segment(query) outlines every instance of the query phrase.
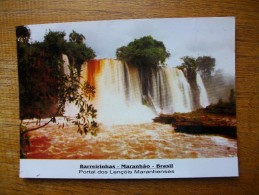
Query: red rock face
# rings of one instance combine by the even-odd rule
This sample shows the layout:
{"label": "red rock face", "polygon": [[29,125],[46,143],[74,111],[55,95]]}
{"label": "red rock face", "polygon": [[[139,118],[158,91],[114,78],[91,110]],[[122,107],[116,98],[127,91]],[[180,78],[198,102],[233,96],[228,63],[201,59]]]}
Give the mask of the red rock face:
{"label": "red rock face", "polygon": [[[23,116],[39,117],[43,118],[52,115],[57,112],[58,94],[56,93],[57,89],[57,79],[55,76],[55,67],[49,65],[45,63],[43,59],[39,57],[32,66],[32,67],[29,73],[30,80],[32,80],[30,86],[23,86],[27,91],[26,100],[22,103],[27,106],[24,106],[20,111],[20,115]],[[24,76],[23,74],[18,76]]]}
{"label": "red rock face", "polygon": [[90,60],[87,65],[87,82],[92,86],[96,87],[96,82],[95,78],[100,71],[101,70],[100,66],[101,62],[101,60]]}

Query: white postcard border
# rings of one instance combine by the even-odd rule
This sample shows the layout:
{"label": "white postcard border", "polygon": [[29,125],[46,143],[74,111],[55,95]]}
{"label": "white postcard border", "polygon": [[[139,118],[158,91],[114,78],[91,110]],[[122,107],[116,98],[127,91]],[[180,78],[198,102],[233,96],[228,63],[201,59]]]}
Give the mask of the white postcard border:
{"label": "white postcard border", "polygon": [[20,178],[55,178],[59,179],[63,178],[72,179],[140,179],[163,178],[191,178],[214,177],[236,177],[239,175],[238,170],[238,157],[232,157],[230,158],[209,158],[187,159],[158,159],[124,160],[62,160],[30,159],[20,159]]}

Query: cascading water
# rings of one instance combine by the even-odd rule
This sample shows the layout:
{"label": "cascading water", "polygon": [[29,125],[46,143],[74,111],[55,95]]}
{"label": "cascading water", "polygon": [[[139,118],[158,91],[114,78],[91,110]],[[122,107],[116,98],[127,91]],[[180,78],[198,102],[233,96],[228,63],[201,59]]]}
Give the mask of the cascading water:
{"label": "cascading water", "polygon": [[[73,103],[66,102],[65,107],[64,117],[65,116],[70,117],[74,117],[78,112],[78,107]],[[63,66],[64,70],[64,74],[66,75],[70,75],[69,62],[69,60],[67,56],[68,55],[62,54]]]}
{"label": "cascading water", "polygon": [[209,102],[206,90],[204,85],[202,79],[198,73],[197,73],[196,77],[196,81],[199,89],[200,91],[200,105],[203,107],[207,107],[209,104]]}
{"label": "cascading water", "polygon": [[177,112],[190,112],[192,109],[191,96],[191,92],[189,84],[185,78],[181,70],[174,68],[165,68],[163,67],[158,70],[152,71],[152,81],[151,88],[152,86],[151,94],[153,102],[154,102],[157,113],[170,114]]}
{"label": "cascading water", "polygon": [[84,65],[83,69],[87,68],[85,72],[86,78],[83,78],[96,88],[96,93],[94,98],[92,102],[97,109],[98,113],[97,121],[106,124],[117,124],[138,123],[151,122],[155,115],[155,114],[149,107],[142,105],[141,91],[140,86],[140,82],[138,76],[138,72],[136,68],[128,66],[117,60],[112,60],[107,59],[103,60],[93,60]]}
{"label": "cascading water", "polygon": [[192,111],[191,91],[188,83],[181,70],[174,68],[167,68],[161,67],[156,70],[151,71],[148,89],[144,90],[148,93],[143,95],[143,82],[140,77],[139,71],[136,67],[128,65],[117,60],[105,59],[101,60],[92,60],[82,66],[82,72],[83,80],[88,82],[97,89],[92,102],[98,112],[98,116],[97,121],[106,124],[123,124],[138,123],[151,122],[153,118],[159,114],[171,114],[175,112],[188,112]]}
{"label": "cascading water", "polygon": [[[96,93],[91,102],[97,110],[97,122],[100,123],[98,136],[83,136],[74,133],[77,129],[76,125],[69,123],[61,130],[57,128],[56,124],[50,124],[36,131],[30,132],[31,146],[27,157],[33,159],[43,159],[47,158],[60,159],[143,159],[172,158],[217,157],[236,156],[236,141],[231,139],[223,138],[216,136],[208,136],[174,133],[172,125],[168,125],[157,123],[153,123],[152,119],[160,113],[169,114],[176,112],[188,112],[193,110],[194,106],[192,105],[194,93],[192,95],[190,86],[182,71],[175,68],[169,68],[159,67],[147,73],[144,73],[136,67],[125,64],[117,60],[103,59],[105,60],[92,60],[82,65],[82,69],[81,74],[82,82],[86,81],[96,88]],[[201,103],[204,107],[207,100],[206,91],[199,75],[197,75],[197,82]],[[78,108],[72,103],[66,103],[64,115],[72,117],[78,112]],[[63,55],[64,67],[64,73],[68,75],[71,74],[68,67],[69,63],[67,56]],[[27,123],[33,128],[37,127],[37,123],[33,121]],[[57,123],[65,122],[63,118],[57,117]],[[50,119],[42,119],[44,123]],[[204,144],[208,147],[204,149]],[[147,89],[143,89],[146,85]]]}
{"label": "cascading water", "polygon": [[64,74],[69,75],[70,74],[69,65],[69,60],[67,56],[68,55],[62,54],[63,66],[64,70]]}

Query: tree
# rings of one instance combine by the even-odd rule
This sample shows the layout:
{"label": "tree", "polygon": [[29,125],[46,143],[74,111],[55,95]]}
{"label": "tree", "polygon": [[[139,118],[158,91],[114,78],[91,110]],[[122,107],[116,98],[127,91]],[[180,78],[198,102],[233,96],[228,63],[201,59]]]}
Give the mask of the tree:
{"label": "tree", "polygon": [[[25,27],[19,27],[17,30],[17,42],[19,79],[20,111],[21,122],[20,129],[20,140],[21,148],[20,152],[22,158],[26,156],[26,151],[29,145],[29,139],[28,132],[34,131],[47,125],[52,122],[55,123],[57,116],[61,116],[64,112],[64,107],[66,102],[74,102],[78,107],[78,114],[72,121],[78,128],[78,132],[81,134],[91,133],[95,136],[98,125],[95,120],[97,111],[89,101],[95,92],[95,88],[91,86],[87,83],[81,84],[75,70],[75,65],[78,63],[83,63],[84,60],[92,59],[95,55],[93,50],[85,46],[83,42],[67,42],[65,39],[65,33],[49,31],[44,37],[44,41],[42,42],[29,43],[28,41],[30,37],[29,29]],[[35,118],[40,119],[45,117],[50,119],[49,121],[41,126],[29,130],[22,122],[24,118]],[[64,74],[62,54],[66,52],[69,57],[74,59],[73,64],[70,64],[71,73],[68,75]]]}
{"label": "tree", "polygon": [[21,42],[24,43],[28,43],[30,38],[31,33],[28,27],[24,26],[20,26],[16,27],[16,33],[17,41],[21,43]]}
{"label": "tree", "polygon": [[155,67],[162,64],[164,65],[165,61],[170,55],[170,53],[166,51],[166,49],[163,43],[163,42],[155,40],[152,36],[145,36],[139,39],[136,39],[128,44],[127,46],[123,46],[117,49],[116,54],[116,55],[118,59],[126,62],[129,64],[134,65],[138,67],[144,66]]}
{"label": "tree", "polygon": [[66,53],[72,66],[76,68],[79,77],[81,70],[81,66],[84,62],[85,61],[92,59],[96,57],[95,53],[92,48],[85,45],[84,43],[85,37],[81,34],[76,33],[78,32],[72,31],[69,36],[69,42],[67,43],[66,44],[64,53]]}
{"label": "tree", "polygon": [[185,56],[180,59],[184,61],[183,62],[180,66],[177,66],[177,68],[182,70],[189,81],[194,81],[196,82],[197,65],[196,59],[192,57],[186,56]]}
{"label": "tree", "polygon": [[187,56],[186,56],[182,58],[183,62],[180,66],[176,67],[184,71],[187,71],[186,75],[190,77],[194,76],[195,79],[194,73],[199,72],[202,78],[205,79],[209,78],[214,70],[215,66],[215,58],[213,58],[209,56],[200,56],[195,59],[195,58]]}
{"label": "tree", "polygon": [[65,48],[66,41],[65,40],[65,36],[66,36],[65,32],[53,31],[50,30],[44,37],[44,45],[46,52],[47,53],[53,56],[53,58],[56,58],[60,56],[64,52]]}
{"label": "tree", "polygon": [[198,71],[200,72],[202,78],[205,79],[209,78],[214,70],[215,66],[215,62],[216,62],[215,58],[213,58],[209,56],[202,56],[201,58],[201,56],[196,59]]}
{"label": "tree", "polygon": [[84,43],[85,38],[84,35],[78,33],[73,30],[71,34],[70,32],[69,39],[70,40],[68,41],[73,42],[80,44]]}
{"label": "tree", "polygon": [[142,93],[143,97],[148,96],[149,94],[149,90],[152,82],[151,80],[152,76],[151,78],[152,71],[153,71],[161,65],[165,65],[165,61],[170,55],[170,53],[166,51],[166,49],[163,43],[163,42],[155,40],[152,36],[145,36],[139,39],[136,39],[128,44],[127,46],[123,46],[117,49],[116,54],[117,58],[122,61],[134,66],[136,66],[139,70],[142,87]]}
{"label": "tree", "polygon": [[177,68],[182,70],[184,73],[190,85],[193,96],[194,109],[199,108],[201,107],[200,102],[200,92],[197,83],[196,79],[197,71],[197,62],[195,58],[187,56],[185,56],[181,58],[183,61],[183,63],[179,66]]}

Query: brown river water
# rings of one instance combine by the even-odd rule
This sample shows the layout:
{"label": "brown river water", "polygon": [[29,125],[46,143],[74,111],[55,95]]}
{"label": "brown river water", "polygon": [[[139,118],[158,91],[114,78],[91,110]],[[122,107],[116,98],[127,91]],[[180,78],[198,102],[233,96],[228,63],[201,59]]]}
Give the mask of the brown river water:
{"label": "brown river water", "polygon": [[[171,125],[167,125],[156,123],[135,124],[127,125],[121,125],[101,126],[97,136],[86,135],[80,135],[77,131],[77,127],[72,124],[65,124],[63,128],[59,128],[57,124],[52,123],[44,127],[29,133],[31,144],[29,152],[27,154],[27,159],[139,159],[190,158],[234,157],[232,156],[237,156],[237,140],[220,136],[208,135],[193,135],[182,133],[176,133]],[[35,121],[25,122],[29,128],[35,126]],[[62,119],[58,122],[62,124]],[[44,120],[40,123],[44,124]]]}

